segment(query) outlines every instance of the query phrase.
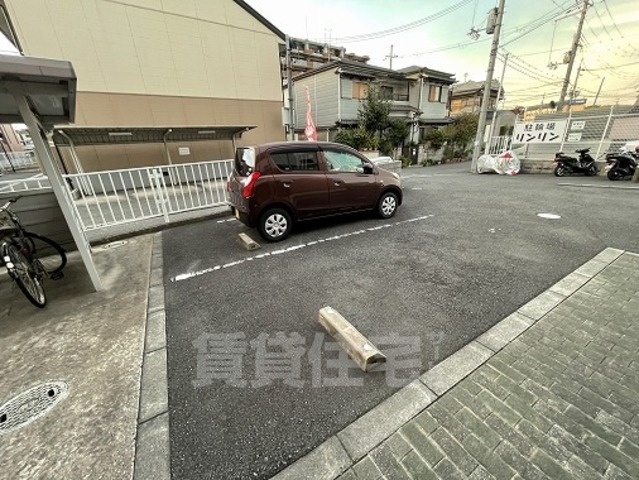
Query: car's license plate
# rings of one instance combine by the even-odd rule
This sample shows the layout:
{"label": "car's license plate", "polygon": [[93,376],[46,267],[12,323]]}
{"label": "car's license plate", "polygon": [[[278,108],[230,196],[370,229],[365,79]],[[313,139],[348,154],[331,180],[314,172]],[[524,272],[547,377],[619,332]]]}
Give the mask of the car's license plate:
{"label": "car's license plate", "polygon": [[235,217],[239,220],[240,216],[239,211],[236,207],[234,210]]}

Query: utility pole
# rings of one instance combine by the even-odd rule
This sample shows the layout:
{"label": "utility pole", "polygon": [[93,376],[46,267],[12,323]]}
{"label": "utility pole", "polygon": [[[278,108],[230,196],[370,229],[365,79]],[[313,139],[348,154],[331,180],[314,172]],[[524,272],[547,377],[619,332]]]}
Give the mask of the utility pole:
{"label": "utility pole", "polygon": [[293,103],[294,103],[293,85],[292,74],[291,44],[291,38],[287,35],[286,38],[286,57],[287,79],[287,87],[289,104],[288,115],[288,139],[292,142],[294,139],[294,131],[295,123]]}
{"label": "utility pole", "polygon": [[491,87],[496,59],[499,46],[500,34],[502,25],[505,2],[505,0],[500,0],[497,10],[497,14],[492,44],[483,97],[476,137],[471,165],[471,173],[477,173],[477,162],[484,136],[486,123],[486,119],[490,98]]}
{"label": "utility pole", "polygon": [[580,44],[582,30],[587,10],[590,5],[589,0],[583,0],[583,5],[578,25],[569,54],[569,59],[568,66],[562,87],[560,98],[557,107],[557,111],[562,111],[565,102],[565,98],[567,93],[577,49]]}
{"label": "utility pole", "polygon": [[393,58],[398,58],[398,56],[393,54],[394,45],[391,45],[390,50],[390,55],[386,55],[383,60],[390,59],[390,64],[389,69],[393,70],[392,69]]}
{"label": "utility pole", "polygon": [[496,106],[491,123],[489,134],[489,140],[486,145],[484,153],[490,154],[490,148],[493,136],[494,136],[495,125],[497,117],[498,106],[502,91],[503,87],[503,83],[508,60],[509,56],[509,53],[506,53],[504,58],[503,65],[497,97],[496,102]]}
{"label": "utility pole", "polygon": [[593,104],[593,106],[596,106],[600,93],[602,89],[603,84],[605,80],[605,77],[602,77],[602,79],[596,95]]}

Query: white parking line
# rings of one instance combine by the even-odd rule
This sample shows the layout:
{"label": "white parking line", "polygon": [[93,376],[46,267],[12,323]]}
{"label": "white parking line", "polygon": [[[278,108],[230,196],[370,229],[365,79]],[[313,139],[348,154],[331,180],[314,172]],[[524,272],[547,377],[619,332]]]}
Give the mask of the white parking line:
{"label": "white parking line", "polygon": [[238,221],[234,218],[229,218],[231,219],[219,220],[217,222],[218,224],[222,223],[233,222]]}
{"label": "white parking line", "polygon": [[272,256],[286,254],[300,249],[317,245],[324,243],[338,240],[356,235],[359,235],[419,221],[433,217],[435,215],[426,215],[409,219],[372,227],[313,241],[303,244],[295,245],[287,248],[264,253],[229,263],[208,268],[193,272],[189,272],[177,275],[169,280],[172,282],[180,282],[191,278],[200,276],[240,265],[248,261],[260,260]]}

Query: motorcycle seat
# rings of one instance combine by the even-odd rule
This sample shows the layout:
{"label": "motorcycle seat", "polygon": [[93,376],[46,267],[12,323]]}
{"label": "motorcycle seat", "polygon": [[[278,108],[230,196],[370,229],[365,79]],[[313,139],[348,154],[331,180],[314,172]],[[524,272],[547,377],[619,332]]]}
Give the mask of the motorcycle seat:
{"label": "motorcycle seat", "polygon": [[588,153],[590,150],[590,148],[586,148],[584,149],[578,149],[574,152],[579,153]]}

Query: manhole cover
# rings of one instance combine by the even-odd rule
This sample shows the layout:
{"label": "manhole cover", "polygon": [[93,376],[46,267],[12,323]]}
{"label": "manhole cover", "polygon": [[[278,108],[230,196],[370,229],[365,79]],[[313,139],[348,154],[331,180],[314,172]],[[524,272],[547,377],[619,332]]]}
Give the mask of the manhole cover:
{"label": "manhole cover", "polygon": [[101,246],[100,248],[104,250],[106,250],[120,247],[125,245],[129,242],[126,240],[123,240],[119,241],[115,241]]}
{"label": "manhole cover", "polygon": [[62,382],[53,382],[39,385],[38,385],[18,395],[0,407],[0,434],[6,433],[23,427],[47,413],[59,402],[68,396],[68,387],[66,383]]}
{"label": "manhole cover", "polygon": [[548,213],[538,213],[537,216],[538,216],[545,219],[553,219],[551,220],[561,219],[561,216],[556,214]]}

